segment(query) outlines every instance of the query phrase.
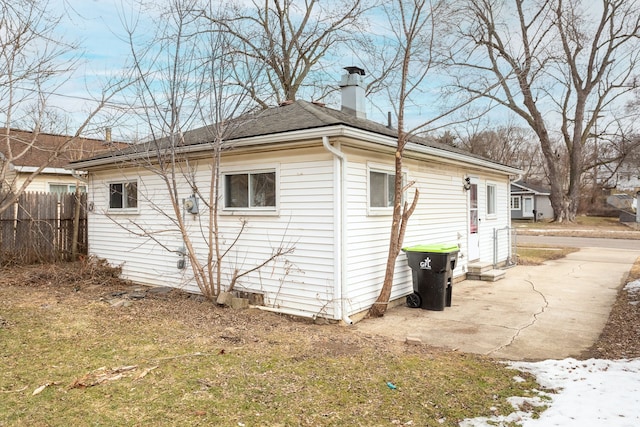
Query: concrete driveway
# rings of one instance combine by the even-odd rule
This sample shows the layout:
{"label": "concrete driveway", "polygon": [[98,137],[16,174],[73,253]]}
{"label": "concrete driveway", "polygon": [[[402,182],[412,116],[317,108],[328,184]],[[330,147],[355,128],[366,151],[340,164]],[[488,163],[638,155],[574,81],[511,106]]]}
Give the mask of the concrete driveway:
{"label": "concrete driveway", "polygon": [[585,248],[560,260],[547,262],[544,266],[520,266],[507,270],[505,278],[496,282],[466,281],[453,285],[452,306],[442,311],[431,311],[400,306],[389,309],[383,318],[366,319],[356,324],[356,329],[363,333],[387,336],[400,340],[447,348],[509,360],[529,360],[560,359],[578,356],[595,342],[606,323],[612,305],[631,267],[640,254],[640,243],[637,250]]}

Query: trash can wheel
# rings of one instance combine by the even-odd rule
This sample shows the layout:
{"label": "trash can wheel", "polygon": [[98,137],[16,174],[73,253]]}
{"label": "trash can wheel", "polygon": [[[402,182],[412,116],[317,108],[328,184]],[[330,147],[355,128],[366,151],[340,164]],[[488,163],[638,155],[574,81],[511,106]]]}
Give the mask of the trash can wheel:
{"label": "trash can wheel", "polygon": [[413,308],[419,308],[421,305],[421,298],[419,294],[415,292],[406,297],[406,302],[408,307]]}

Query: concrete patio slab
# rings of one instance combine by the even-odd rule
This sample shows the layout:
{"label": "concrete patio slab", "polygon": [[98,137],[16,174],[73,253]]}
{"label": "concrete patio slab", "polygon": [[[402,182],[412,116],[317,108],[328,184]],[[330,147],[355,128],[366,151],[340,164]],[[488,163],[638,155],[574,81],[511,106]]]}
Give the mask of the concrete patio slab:
{"label": "concrete patio slab", "polygon": [[595,342],[605,325],[612,305],[631,267],[640,254],[640,242],[638,250],[591,248],[584,248],[560,260],[548,262],[541,266],[520,266],[507,270],[505,279],[496,282],[466,281],[453,285],[452,306],[442,311],[431,311],[400,306],[389,309],[383,318],[365,319],[354,326],[361,333],[388,336],[401,341],[410,341],[503,359],[520,360],[563,359],[569,357],[578,357]]}

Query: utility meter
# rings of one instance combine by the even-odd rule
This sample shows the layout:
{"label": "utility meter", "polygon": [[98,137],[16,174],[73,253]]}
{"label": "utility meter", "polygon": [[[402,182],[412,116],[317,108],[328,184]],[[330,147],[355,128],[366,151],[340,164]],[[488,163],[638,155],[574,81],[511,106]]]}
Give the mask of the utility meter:
{"label": "utility meter", "polygon": [[199,213],[198,206],[197,197],[194,195],[193,195],[185,199],[184,200],[184,207],[186,211],[192,214],[197,214]]}

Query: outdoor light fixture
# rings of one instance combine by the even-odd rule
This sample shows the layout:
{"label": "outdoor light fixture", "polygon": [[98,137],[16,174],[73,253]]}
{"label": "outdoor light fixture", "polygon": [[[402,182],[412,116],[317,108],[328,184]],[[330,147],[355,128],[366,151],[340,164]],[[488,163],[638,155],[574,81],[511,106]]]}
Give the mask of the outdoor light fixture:
{"label": "outdoor light fixture", "polygon": [[468,177],[467,176],[464,180],[464,182],[463,187],[465,191],[469,191],[471,188],[470,178]]}

